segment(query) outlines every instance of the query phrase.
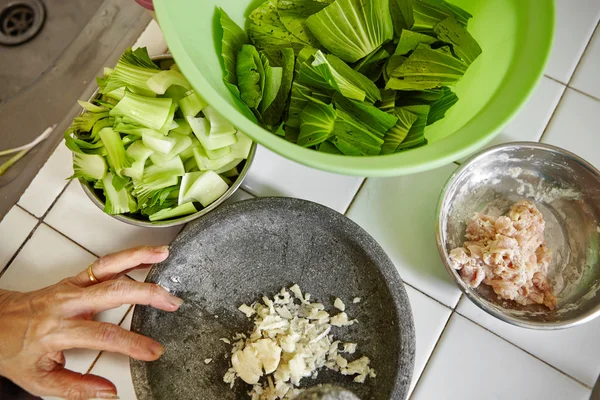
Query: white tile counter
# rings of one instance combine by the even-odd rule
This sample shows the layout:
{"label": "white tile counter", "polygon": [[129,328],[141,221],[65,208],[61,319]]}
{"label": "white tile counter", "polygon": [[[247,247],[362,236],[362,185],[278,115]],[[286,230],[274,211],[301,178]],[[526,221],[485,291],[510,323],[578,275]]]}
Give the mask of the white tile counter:
{"label": "white tile counter", "polygon": [[[345,214],[367,230],[381,245],[393,261],[406,285],[415,318],[417,346],[416,360],[410,398],[416,400],[443,399],[477,400],[482,399],[534,399],[587,400],[600,371],[600,319],[578,327],[554,332],[532,331],[508,325],[481,311],[465,298],[449,278],[439,258],[434,239],[434,212],[440,189],[457,165],[451,164],[435,170],[410,176],[383,179],[347,177],[318,171],[289,161],[261,147],[241,191],[236,194],[235,199],[257,196],[293,196],[315,201]],[[70,152],[61,144],[40,172],[20,201],[0,223],[0,289],[29,290],[45,286],[82,270],[97,256],[139,244],[169,244],[180,229],[152,230],[128,226],[102,213],[86,198],[78,183],[64,181],[71,173]],[[496,139],[494,143],[518,140],[540,141],[561,146],[582,156],[600,169],[600,0],[557,0],[558,18],[553,52],[543,79],[521,112]],[[122,399],[135,400],[127,356],[89,351],[67,352],[67,367],[104,376],[116,384]],[[140,38],[139,45],[150,45],[153,53],[163,53],[167,48],[154,22]],[[100,314],[96,318],[130,327],[131,308],[123,307]],[[144,280],[143,271],[132,275],[134,279]]]}

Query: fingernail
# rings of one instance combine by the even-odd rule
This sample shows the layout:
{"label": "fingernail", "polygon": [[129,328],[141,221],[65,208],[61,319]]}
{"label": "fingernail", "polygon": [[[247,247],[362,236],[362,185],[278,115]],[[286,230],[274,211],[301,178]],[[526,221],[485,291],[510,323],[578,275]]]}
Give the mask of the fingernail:
{"label": "fingernail", "polygon": [[105,391],[101,391],[96,393],[96,397],[93,399],[90,400],[101,399],[119,399],[121,398],[114,393],[114,392]]}
{"label": "fingernail", "polygon": [[163,346],[156,342],[155,342],[150,345],[150,349],[152,353],[156,356],[161,356],[163,355],[166,349]]}
{"label": "fingernail", "polygon": [[174,306],[179,307],[183,304],[184,300],[175,296],[170,296],[169,302]]}
{"label": "fingernail", "polygon": [[154,251],[158,253],[165,253],[169,251],[169,246],[159,246],[154,248]]}

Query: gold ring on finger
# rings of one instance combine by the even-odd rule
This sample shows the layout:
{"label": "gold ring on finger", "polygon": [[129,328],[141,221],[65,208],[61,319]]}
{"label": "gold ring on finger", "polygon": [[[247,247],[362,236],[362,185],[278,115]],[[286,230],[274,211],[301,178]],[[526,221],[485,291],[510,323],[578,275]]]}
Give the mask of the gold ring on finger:
{"label": "gold ring on finger", "polygon": [[87,273],[90,280],[93,284],[98,283],[99,281],[94,274],[92,269],[93,265],[94,264],[90,264],[87,268]]}

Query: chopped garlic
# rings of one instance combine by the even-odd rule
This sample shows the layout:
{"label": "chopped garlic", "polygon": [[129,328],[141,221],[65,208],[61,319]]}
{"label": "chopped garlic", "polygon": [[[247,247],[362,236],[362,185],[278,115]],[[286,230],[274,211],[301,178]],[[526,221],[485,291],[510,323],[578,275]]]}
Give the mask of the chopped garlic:
{"label": "chopped garlic", "polygon": [[248,318],[250,318],[255,314],[255,310],[251,307],[245,304],[243,304],[237,309],[240,311],[245,314]]}
{"label": "chopped garlic", "polygon": [[256,384],[262,376],[262,364],[258,357],[254,348],[249,346],[241,350],[237,350],[232,356],[232,365],[238,376],[248,384]]}
{"label": "chopped garlic", "polygon": [[356,350],[357,344],[355,343],[344,343],[343,346],[343,352],[350,354],[354,354]]}
{"label": "chopped garlic", "polygon": [[208,358],[204,360],[204,363],[208,365],[209,364],[214,360],[212,358]]}
{"label": "chopped garlic", "polygon": [[[332,326],[346,326],[354,323],[344,311],[346,306],[337,298],[333,305],[341,312],[334,316],[329,315],[322,303],[317,302],[311,303],[309,293],[302,293],[297,284],[289,288],[293,296],[284,288],[271,299],[264,295],[261,302],[254,303],[250,306],[242,305],[239,309],[249,317],[253,317],[254,329],[249,335],[238,333],[234,335],[231,354],[231,366],[222,379],[232,387],[238,377],[253,387],[249,393],[251,400],[269,400],[292,399],[301,392],[296,387],[304,377],[316,379],[320,370],[324,367],[348,375],[356,375],[353,380],[363,383],[367,376],[374,377],[376,372],[369,367],[369,360],[366,356],[350,362],[339,354],[340,341],[333,341]],[[343,343],[343,352],[350,354],[356,352],[356,343]],[[229,339],[220,339],[227,343]]]}
{"label": "chopped garlic", "polygon": [[348,361],[344,358],[343,357],[338,355],[336,358],[336,364],[341,368],[346,368],[348,364]]}
{"label": "chopped garlic", "polygon": [[295,296],[295,297],[301,301],[304,301],[304,298],[300,289],[298,285],[296,284],[294,284],[291,288],[290,286],[290,290]]}
{"label": "chopped garlic", "polygon": [[231,341],[229,339],[225,338],[220,338],[219,340],[227,344],[231,344]]}
{"label": "chopped garlic", "polygon": [[345,304],[343,303],[341,299],[337,298],[336,298],[334,302],[334,307],[343,312],[346,308]]}
{"label": "chopped garlic", "polygon": [[277,368],[279,364],[280,360],[281,352],[281,348],[273,340],[269,339],[262,339],[250,345],[255,348],[258,359],[261,361],[264,371],[267,374],[273,373]]}
{"label": "chopped garlic", "polygon": [[348,319],[348,315],[344,312],[340,312],[340,313],[332,317],[331,318],[331,325],[338,327],[354,325],[354,321]]}
{"label": "chopped garlic", "polygon": [[361,302],[361,298],[359,297],[355,297],[352,302],[354,303],[352,304],[356,304]]}

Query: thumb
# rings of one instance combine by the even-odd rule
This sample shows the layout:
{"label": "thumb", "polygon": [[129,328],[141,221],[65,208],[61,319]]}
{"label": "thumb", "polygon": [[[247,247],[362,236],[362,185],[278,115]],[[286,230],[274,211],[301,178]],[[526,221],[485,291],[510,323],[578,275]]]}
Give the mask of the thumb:
{"label": "thumb", "polygon": [[70,400],[107,399],[119,399],[115,385],[106,379],[95,375],[78,373],[65,369],[50,372],[45,376],[42,382],[43,391],[45,395],[62,398]]}

